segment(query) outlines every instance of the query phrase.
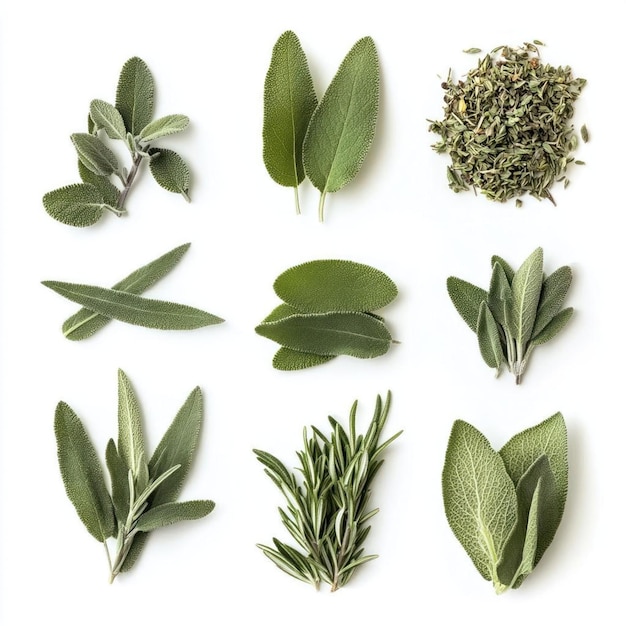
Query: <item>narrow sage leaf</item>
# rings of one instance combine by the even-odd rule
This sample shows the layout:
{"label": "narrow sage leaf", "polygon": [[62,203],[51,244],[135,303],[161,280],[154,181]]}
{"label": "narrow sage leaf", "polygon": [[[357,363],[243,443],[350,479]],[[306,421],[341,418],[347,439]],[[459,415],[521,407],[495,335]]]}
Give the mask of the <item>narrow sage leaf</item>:
{"label": "narrow sage leaf", "polygon": [[55,281],[45,281],[41,283],[64,297],[85,307],[101,315],[128,323],[149,328],[168,330],[189,330],[223,322],[223,319],[196,308],[185,305],[159,300],[148,299],[127,292],[95,286]]}
{"label": "narrow sage leaf", "polygon": [[71,135],[71,139],[76,149],[79,159],[87,169],[100,176],[108,176],[118,171],[119,166],[117,158],[113,152],[96,136],[85,133],[75,133]]}
{"label": "narrow sage leaf", "polygon": [[496,377],[499,373],[500,367],[505,358],[502,347],[499,329],[495,319],[487,303],[483,301],[480,306],[476,332],[478,340],[480,351],[485,363],[496,370]]}
{"label": "narrow sage leaf", "polygon": [[336,357],[333,355],[321,355],[293,350],[282,346],[275,354],[272,363],[275,369],[283,371],[295,371],[305,369],[326,363]]}
{"label": "narrow sage leaf", "polygon": [[211,513],[215,506],[215,502],[208,500],[194,500],[196,501],[176,502],[170,502],[148,509],[139,519],[135,527],[137,531],[143,532],[147,532],[172,524],[182,521],[199,519]]}
{"label": "narrow sage leaf", "polygon": [[129,468],[119,454],[114,441],[110,439],[106,448],[105,457],[110,478],[112,499],[117,519],[120,520],[126,520],[129,513],[129,497],[130,499],[128,474]]}
{"label": "narrow sage leaf", "polygon": [[162,137],[180,132],[189,126],[189,117],[179,114],[174,114],[165,116],[151,122],[142,129],[139,138],[145,142],[149,142]]}
{"label": "narrow sage leaf", "polygon": [[102,192],[90,184],[83,183],[70,185],[47,193],[43,196],[43,204],[48,214],[55,219],[67,225],[82,227],[93,225],[101,218],[106,202]]}
{"label": "narrow sage leaf", "polygon": [[105,483],[101,465],[91,442],[79,418],[67,404],[60,402],[56,409],[54,425],[59,466],[67,494],[83,523],[91,535],[101,542],[114,535],[116,530],[116,520],[112,502]]}
{"label": "narrow sage leaf", "polygon": [[382,308],[394,300],[398,293],[396,285],[386,274],[370,266],[346,260],[316,260],[292,267],[281,274],[274,283],[274,289],[277,295],[288,304],[304,313],[320,313],[334,311],[357,311],[366,312]]}
{"label": "narrow sage leaf", "polygon": [[152,120],[154,100],[154,81],[151,73],[145,62],[137,57],[133,57],[124,64],[118,81],[116,97],[116,107],[123,119],[127,131],[136,136]]}
{"label": "narrow sage leaf", "polygon": [[93,185],[101,194],[105,203],[111,207],[117,208],[120,195],[120,190],[112,183],[108,177],[96,174],[90,170],[78,159],[78,169],[81,180],[85,183]]}
{"label": "narrow sage leaf", "polygon": [[555,271],[544,280],[538,305],[536,317],[532,333],[533,337],[537,336],[552,320],[561,308],[568,290],[571,284],[572,276],[571,268],[567,266],[563,266]]}
{"label": "narrow sage leaf", "polygon": [[117,448],[120,456],[128,467],[134,477],[139,475],[141,462],[145,459],[145,449],[142,429],[140,408],[132,386],[126,374],[120,369],[118,373],[118,443]]}
{"label": "narrow sage leaf", "polygon": [[305,171],[314,186],[321,192],[319,212],[320,222],[324,217],[324,200],[327,193],[338,191],[352,180],[359,171],[373,141],[378,114],[379,100],[379,64],[375,45],[371,37],[364,37],[358,41],[348,53],[311,118],[303,145],[303,160]]}
{"label": "narrow sage leaf", "polygon": [[498,260],[493,266],[492,271],[492,275],[488,298],[488,305],[493,314],[495,321],[502,326],[506,326],[505,316],[504,312],[505,308],[505,303],[512,300],[512,292],[510,284],[505,271]]}
{"label": "narrow sage leaf", "polygon": [[125,141],[126,137],[126,130],[123,118],[120,113],[113,105],[101,100],[95,99],[90,103],[90,119],[95,123],[97,127],[104,129],[108,137],[112,139]]}
{"label": "narrow sage leaf", "polygon": [[255,330],[258,334],[275,341],[285,347],[295,350],[329,356],[342,354],[362,358],[371,358],[387,353],[392,341],[391,336],[385,325],[371,316],[356,312],[331,312],[320,314],[305,314],[295,315],[273,322],[258,325]]}
{"label": "narrow sage leaf", "polygon": [[171,150],[161,149],[156,150],[151,150],[151,156],[149,164],[151,173],[158,184],[165,189],[171,192],[180,193],[189,203],[189,199],[190,172],[184,160],[175,152]]}
{"label": "narrow sage leaf", "polygon": [[510,285],[512,283],[513,279],[515,273],[512,267],[501,257],[497,255],[493,255],[491,259],[491,263],[492,267],[498,262],[504,271]]}
{"label": "narrow sage leaf", "polygon": [[278,39],[273,49],[270,65],[265,80],[264,91],[263,142],[263,159],[267,170],[272,179],[280,185],[296,188],[296,209],[299,214],[299,206],[297,188],[305,176],[302,160],[302,146],[311,116],[317,105],[317,98],[305,54],[296,35],[291,31],[286,31]]}
{"label": "narrow sage leaf", "polygon": [[537,248],[523,263],[515,275],[512,282],[513,310],[511,333],[517,343],[518,351],[523,351],[532,334],[543,281],[543,252],[542,248]]}
{"label": "narrow sage leaf", "polygon": [[458,419],[453,426],[448,445],[443,472],[443,493],[445,512],[451,528],[483,577],[494,582],[494,586],[498,587],[497,565],[500,560],[505,543],[515,523],[517,508],[517,499],[514,485],[499,454],[493,450],[486,438],[475,427]]}
{"label": "narrow sage leaf", "polygon": [[573,308],[569,307],[561,311],[556,315],[552,319],[541,332],[532,337],[530,345],[533,347],[545,343],[550,340],[562,330],[573,314]]}
{"label": "narrow sage leaf", "polygon": [[447,280],[447,287],[448,293],[456,309],[463,319],[474,332],[476,331],[480,306],[483,301],[488,301],[488,292],[470,283],[455,277],[449,277]]}
{"label": "narrow sage leaf", "polygon": [[[141,294],[171,271],[189,248],[191,244],[187,243],[172,250],[133,272],[121,281],[115,284],[112,289],[135,294]],[[89,337],[110,322],[111,318],[103,316],[88,309],[82,308],[64,322],[62,329],[65,336],[72,340],[81,340]]]}

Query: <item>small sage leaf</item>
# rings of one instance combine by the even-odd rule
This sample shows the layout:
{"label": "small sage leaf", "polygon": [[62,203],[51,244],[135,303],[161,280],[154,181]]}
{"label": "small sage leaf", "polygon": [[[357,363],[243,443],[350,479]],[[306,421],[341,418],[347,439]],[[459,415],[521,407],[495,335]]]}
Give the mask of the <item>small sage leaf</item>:
{"label": "small sage leaf", "polygon": [[323,221],[325,195],[329,192],[336,192],[350,182],[358,173],[373,141],[378,114],[379,100],[379,64],[375,45],[371,37],[364,37],[357,42],[345,57],[331,83],[311,118],[303,146],[303,163],[307,175],[315,187],[321,192],[319,218]]}
{"label": "small sage leaf", "polygon": [[511,266],[501,257],[494,254],[491,259],[492,268],[497,263],[499,263],[504,272],[510,285],[512,283],[513,279],[515,273]]}
{"label": "small sage leaf", "polygon": [[91,101],[90,108],[90,119],[95,123],[98,128],[103,128],[109,138],[119,140],[125,141],[126,137],[126,130],[123,118],[118,110],[112,105],[104,101],[96,99]]}
{"label": "small sage leaf", "polygon": [[171,192],[180,193],[189,203],[190,199],[189,196],[190,172],[184,160],[175,152],[171,150],[161,149],[152,151],[149,164],[151,173],[158,184],[165,189]]}
{"label": "small sage leaf", "polygon": [[571,284],[572,276],[571,268],[567,266],[563,266],[555,271],[545,279],[543,283],[534,326],[532,333],[533,337],[537,336],[552,320],[561,308],[568,290]]}
{"label": "small sage leaf", "polygon": [[537,248],[523,263],[515,275],[511,285],[513,300],[513,306],[512,327],[510,331],[517,343],[518,351],[523,351],[532,334],[543,281],[543,252],[542,248]]}
{"label": "small sage leaf", "polygon": [[94,173],[90,170],[78,159],[78,169],[81,180],[85,183],[91,184],[99,190],[105,203],[111,207],[117,207],[120,195],[119,189],[110,181],[108,177],[99,175]]}
{"label": "small sage leaf", "polygon": [[455,277],[449,277],[447,280],[447,287],[448,293],[456,309],[463,319],[474,332],[476,331],[480,306],[483,301],[488,301],[488,292],[470,283]]}
{"label": "small sage leaf", "polygon": [[189,119],[186,115],[174,114],[157,119],[151,122],[142,129],[139,138],[146,143],[162,137],[180,132],[189,126]]}
{"label": "small sage leaf", "polygon": [[262,322],[263,323],[271,322],[286,318],[292,315],[299,314],[302,312],[286,303],[282,303],[276,307]]}
{"label": "small sage leaf", "polygon": [[488,298],[488,305],[492,312],[495,319],[500,326],[506,326],[505,313],[505,307],[507,302],[512,301],[512,291],[505,271],[498,261],[493,266],[490,286]]}
{"label": "small sage leaf", "polygon": [[196,308],[171,302],[144,298],[127,292],[95,286],[55,281],[43,281],[42,284],[70,300],[104,316],[128,323],[149,328],[168,330],[189,330],[223,322],[223,319]]}
{"label": "small sage leaf", "polygon": [[488,366],[494,368],[497,376],[501,365],[504,360],[504,355],[498,326],[490,309],[484,300],[480,306],[476,332],[481,354]]}
{"label": "small sage leaf", "polygon": [[120,369],[118,373],[118,443],[117,447],[119,454],[135,478],[140,474],[140,467],[145,456],[145,451],[139,404],[131,384],[125,373]]}
{"label": "small sage leaf", "polygon": [[128,517],[129,511],[129,501],[130,497],[128,476],[129,468],[119,454],[114,441],[110,439],[107,445],[105,456],[107,466],[109,473],[111,484],[112,499],[117,519],[124,520]]}
{"label": "small sage leaf", "polygon": [[143,128],[151,121],[153,113],[154,97],[154,81],[151,73],[145,62],[137,57],[133,57],[124,64],[118,81],[116,97],[116,107],[123,118],[126,130],[134,135],[138,135]]}
{"label": "small sage leaf", "polygon": [[78,227],[86,227],[94,224],[101,218],[106,202],[102,192],[91,184],[82,183],[70,185],[47,193],[43,196],[43,203],[47,213],[55,219],[67,225]]}
{"label": "small sage leaf", "polygon": [[556,315],[552,319],[546,326],[546,327],[535,336],[532,337],[530,345],[534,347],[541,344],[545,343],[550,340],[562,330],[573,314],[573,308],[569,307],[561,311]]}
{"label": "small sage leaf", "polygon": [[76,149],[79,159],[87,169],[100,176],[108,176],[118,171],[119,166],[117,158],[113,152],[97,137],[86,133],[75,133],[71,135],[71,139]]}
{"label": "small sage leaf", "polygon": [[396,298],[398,291],[396,285],[386,274],[370,266],[346,260],[316,260],[293,267],[282,273],[275,281],[274,288],[277,295],[288,304],[305,313],[320,313],[332,311],[357,311],[366,312],[384,307]]}
{"label": "small sage leaf", "polygon": [[172,524],[182,521],[199,519],[211,513],[215,505],[214,501],[204,500],[195,500],[197,501],[175,502],[170,502],[148,509],[139,519],[135,527],[137,531],[143,532],[147,532]]}
{"label": "small sage leaf", "polygon": [[80,419],[67,404],[60,402],[56,409],[54,425],[59,466],[67,494],[83,523],[91,535],[101,542],[114,535],[116,530],[116,521],[112,501],[104,481],[104,477],[98,457]]}
{"label": "small sage leaf", "polygon": [[336,357],[332,355],[321,355],[293,350],[282,346],[275,354],[272,363],[275,369],[283,371],[295,371],[305,369],[326,363]]}

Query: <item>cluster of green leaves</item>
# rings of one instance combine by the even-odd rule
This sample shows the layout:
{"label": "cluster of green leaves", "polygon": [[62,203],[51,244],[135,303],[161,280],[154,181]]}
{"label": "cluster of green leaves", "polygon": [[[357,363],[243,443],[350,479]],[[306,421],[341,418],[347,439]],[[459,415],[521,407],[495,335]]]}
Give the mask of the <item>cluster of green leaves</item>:
{"label": "cluster of green leaves", "polygon": [[255,329],[257,333],[282,345],[273,358],[273,367],[280,370],[299,370],[325,363],[339,355],[347,355],[359,358],[372,358],[386,353],[393,341],[383,318],[370,312],[388,305],[397,295],[397,287],[386,274],[370,266],[346,260],[316,260],[292,267],[281,274],[274,283],[274,290],[283,301]]}
{"label": "cluster of green leaves", "polygon": [[567,438],[565,423],[562,414],[558,413],[543,422],[512,437],[499,452],[494,451],[485,437],[471,425],[459,419],[454,423],[449,441],[443,472],[443,495],[446,514],[451,528],[483,577],[492,581],[497,594],[512,588],[518,588],[526,577],[535,567],[552,541],[562,517],[568,489]]}
{"label": "cluster of green leaves", "polygon": [[562,266],[547,277],[543,274],[543,249],[537,248],[524,262],[516,273],[499,255],[491,257],[492,274],[489,292],[454,276],[447,279],[448,294],[460,315],[477,336],[481,355],[489,367],[495,368],[498,376],[502,363],[506,363],[519,385],[533,349],[551,339],[567,324],[573,312],[572,308],[561,309],[572,279],[571,267]]}
{"label": "cluster of green leaves", "polygon": [[[188,201],[190,173],[187,165],[177,153],[168,149],[154,147],[153,142],[164,137],[184,130],[190,122],[186,115],[174,114],[153,120],[154,92],[154,79],[146,63],[138,57],[133,57],[124,64],[118,81],[115,106],[103,100],[93,100],[90,105],[87,133],[74,133],[71,138],[77,152],[79,174],[82,182],[57,189],[44,195],[43,202],[46,211],[55,219],[70,226],[83,227],[93,225],[101,218],[106,209],[119,216],[126,213],[126,199],[143,160],[147,158],[151,173],[158,184],[166,190],[180,194]],[[121,141],[128,149],[133,162],[129,172],[107,145],[107,139]],[[111,180],[113,175],[123,184],[121,191]]]}
{"label": "cluster of green leaves", "polygon": [[378,115],[379,97],[379,65],[375,45],[371,37],[365,37],[356,42],[343,61],[322,99],[318,102],[305,54],[296,35],[289,30],[279,37],[274,47],[271,62],[265,79],[263,137],[263,157],[268,173],[280,185],[294,187],[296,210],[300,213],[298,187],[306,175],[320,192],[319,219],[323,222],[326,193],[338,191],[351,181],[359,171],[373,140]]}
{"label": "cluster of green leaves", "polygon": [[[199,387],[193,390],[179,411],[149,460],[146,454],[139,405],[128,377],[120,370],[118,374],[118,441],[109,440],[106,450],[106,463],[110,477],[111,489],[109,493],[100,461],[80,419],[66,403],[61,402],[57,405],[54,424],[59,465],[66,491],[80,518],[90,534],[105,546],[110,570],[110,583],[120,573],[129,570],[136,561],[150,532],[158,528],[181,521],[202,518],[214,509],[214,502],[207,500],[176,502],[189,471],[197,445],[202,421],[202,395]],[[111,559],[106,539],[117,536],[115,555]]]}
{"label": "cluster of green leaves", "polygon": [[43,281],[42,284],[83,307],[64,322],[62,329],[65,336],[72,340],[81,340],[91,336],[113,319],[140,326],[166,330],[188,330],[223,322],[223,319],[199,309],[186,305],[159,300],[144,298],[139,295],[171,271],[191,245],[187,243],[174,249],[135,271],[109,289],[96,286],[55,281]]}
{"label": "cluster of green leaves", "polygon": [[318,588],[320,581],[328,582],[333,592],[346,584],[360,565],[375,558],[377,555],[364,555],[363,544],[370,530],[368,522],[379,510],[368,507],[372,482],[383,462],[382,453],[401,433],[400,431],[380,445],[379,439],[387,418],[390,405],[389,392],[383,406],[380,395],[377,399],[374,415],[365,435],[356,435],[357,402],[353,404],[350,414],[348,432],[329,415],[332,432],[327,436],[313,426],[311,437],[304,429],[304,450],[297,453],[301,466],[298,471],[302,478],[287,469],[281,461],[267,452],[254,450],[265,471],[287,499],[287,510],[279,509],[282,522],[301,549],[294,548],[273,537],[274,546],[262,545],[258,546],[279,568],[294,577]]}

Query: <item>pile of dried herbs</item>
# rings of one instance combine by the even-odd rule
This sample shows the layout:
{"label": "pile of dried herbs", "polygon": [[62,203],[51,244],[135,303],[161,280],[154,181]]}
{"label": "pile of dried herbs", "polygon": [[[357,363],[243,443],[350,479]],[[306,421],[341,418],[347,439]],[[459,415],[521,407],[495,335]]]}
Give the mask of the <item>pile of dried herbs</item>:
{"label": "pile of dried herbs", "polygon": [[448,168],[449,187],[456,192],[475,188],[492,200],[503,202],[527,193],[539,199],[547,198],[554,202],[550,189],[555,181],[569,184],[565,172],[574,159],[571,155],[578,142],[571,121],[574,111],[574,104],[586,82],[584,78],[573,78],[570,66],[554,67],[541,61],[537,41],[518,48],[500,46],[480,60],[476,68],[470,71],[464,79],[454,83],[450,74],[442,86],[445,90],[445,115],[442,121],[431,121],[429,130],[441,135],[441,140],[432,146],[436,152],[450,154],[453,163]]}

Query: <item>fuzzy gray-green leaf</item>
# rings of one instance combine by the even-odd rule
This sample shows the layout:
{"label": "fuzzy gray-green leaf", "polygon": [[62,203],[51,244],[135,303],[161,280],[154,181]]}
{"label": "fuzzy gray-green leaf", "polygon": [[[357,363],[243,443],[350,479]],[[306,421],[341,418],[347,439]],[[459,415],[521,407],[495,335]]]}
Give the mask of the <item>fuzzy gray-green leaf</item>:
{"label": "fuzzy gray-green leaf", "polygon": [[205,311],[186,305],[159,300],[150,299],[122,291],[95,286],[55,281],[42,281],[44,285],[70,300],[104,316],[128,323],[149,328],[168,330],[189,330],[223,322],[224,320]]}
{"label": "fuzzy gray-green leaf", "polygon": [[116,521],[112,502],[105,483],[101,465],[94,448],[79,418],[67,404],[60,402],[56,409],[54,425],[59,466],[67,494],[82,521],[90,534],[101,542],[114,535],[116,530]]}
{"label": "fuzzy gray-green leaf", "polygon": [[110,181],[109,177],[97,175],[87,168],[79,159],[78,162],[78,169],[81,180],[85,183],[93,185],[101,194],[105,203],[111,207],[117,207],[120,194],[120,190]]}
{"label": "fuzzy gray-green leaf", "polygon": [[383,323],[364,313],[348,312],[330,312],[321,314],[304,314],[294,315],[274,322],[261,324],[255,328],[257,333],[293,350],[323,355],[348,355],[360,358],[371,358],[387,353],[392,340],[388,330]]}
{"label": "fuzzy gray-green leaf", "polygon": [[[191,244],[187,243],[172,250],[133,272],[121,281],[115,284],[112,289],[139,295],[171,271],[189,248]],[[103,316],[88,309],[82,308],[64,322],[62,329],[65,336],[71,340],[81,340],[89,337],[110,322],[111,318]]]}
{"label": "fuzzy gray-green leaf", "polygon": [[77,152],[79,159],[87,169],[100,176],[108,176],[114,173],[118,170],[119,166],[117,158],[113,152],[96,136],[86,133],[73,133],[71,139]]}
{"label": "fuzzy gray-green leaf", "polygon": [[523,263],[513,278],[512,285],[513,307],[510,332],[516,341],[519,351],[523,350],[526,344],[531,337],[534,325],[543,282],[543,252],[542,248],[537,248]]}
{"label": "fuzzy gray-green leaf", "polygon": [[515,272],[508,262],[507,262],[501,257],[497,255],[493,255],[491,259],[491,263],[492,267],[498,262],[504,271],[508,281],[510,285],[513,280]]}
{"label": "fuzzy gray-green leaf", "polygon": [[331,83],[311,118],[303,146],[303,160],[305,171],[313,184],[322,194],[338,191],[356,176],[370,148],[375,132],[379,103],[379,64],[375,45],[371,37],[364,37],[357,42],[345,57]]}
{"label": "fuzzy gray-green leaf", "polygon": [[175,151],[164,149],[151,150],[151,156],[149,164],[151,173],[158,184],[165,189],[174,193],[180,193],[189,202],[189,197],[190,173],[188,167],[182,158]]}
{"label": "fuzzy gray-green leaf", "polygon": [[480,306],[476,332],[480,350],[483,359],[488,366],[496,370],[496,376],[499,372],[501,364],[505,359],[502,347],[499,329],[498,325],[487,303],[483,301]]}
{"label": "fuzzy gray-green leaf", "polygon": [[208,500],[194,500],[196,501],[176,502],[170,502],[150,508],[139,518],[135,527],[138,531],[147,532],[182,521],[199,519],[211,513],[215,506],[215,502]]}
{"label": "fuzzy gray-green leaf", "polygon": [[543,284],[537,310],[537,313],[532,333],[532,337],[537,336],[554,318],[561,308],[568,290],[571,284],[572,276],[571,268],[567,266],[563,266],[554,271],[551,275],[546,278]]}
{"label": "fuzzy gray-green leaf", "polygon": [[154,81],[151,73],[145,62],[137,57],[133,57],[124,64],[118,82],[116,96],[116,107],[122,116],[127,131],[136,136],[152,119],[154,100]]}
{"label": "fuzzy gray-green leaf", "polygon": [[562,330],[573,314],[573,308],[569,307],[569,308],[564,309],[554,316],[544,329],[531,339],[531,345],[536,346],[545,343],[550,340]]}
{"label": "fuzzy gray-green leaf", "polygon": [[162,137],[180,132],[189,126],[189,117],[179,114],[172,114],[160,118],[151,122],[145,127],[141,131],[139,136],[142,141],[149,142]]}
{"label": "fuzzy gray-green leaf", "polygon": [[291,31],[286,31],[278,39],[273,49],[270,65],[265,80],[264,91],[263,144],[263,158],[267,171],[273,180],[282,186],[297,187],[305,176],[302,161],[302,146],[310,118],[317,105],[317,99],[305,54],[296,35]]}
{"label": "fuzzy gray-green leaf", "polygon": [[116,515],[119,520],[126,520],[129,512],[129,504],[130,496],[128,474],[129,468],[119,454],[117,448],[113,439],[110,439],[107,445],[105,456],[107,466],[109,473],[111,485],[112,499]]}
{"label": "fuzzy gray-green leaf", "polygon": [[453,277],[447,278],[447,288],[449,296],[458,312],[474,333],[476,331],[480,306],[483,301],[487,302],[489,295],[487,291],[459,278]]}
{"label": "fuzzy gray-green leaf", "polygon": [[118,372],[118,444],[117,448],[120,456],[131,471],[134,478],[140,474],[140,466],[145,460],[145,451],[143,435],[141,424],[141,413],[137,399],[130,381],[121,368]]}
{"label": "fuzzy gray-green leaf", "polygon": [[309,368],[314,366],[323,364],[335,358],[335,355],[321,355],[293,350],[282,346],[275,354],[273,358],[272,364],[275,369],[283,371],[295,371]]}
{"label": "fuzzy gray-green leaf", "polygon": [[386,274],[370,266],[346,260],[316,260],[292,267],[281,274],[274,283],[274,289],[277,295],[288,304],[305,313],[320,313],[334,311],[356,311],[367,312],[384,307],[395,299],[398,293],[396,285]]}
{"label": "fuzzy gray-green leaf", "polygon": [[457,419],[453,426],[446,454],[442,480],[445,512],[452,530],[483,577],[489,580],[497,580],[496,568],[499,561],[506,541],[516,521],[517,500],[513,482],[507,473],[501,457],[492,448],[484,436],[470,424]]}
{"label": "fuzzy gray-green leaf", "polygon": [[81,183],[60,188],[47,193],[43,197],[43,204],[48,214],[55,219],[67,225],[78,227],[86,227],[94,224],[101,218],[106,202],[102,193],[91,184]]}
{"label": "fuzzy gray-green leaf", "polygon": [[505,308],[507,301],[512,301],[512,293],[510,284],[506,272],[498,260],[493,266],[488,299],[488,305],[492,312],[495,319],[500,326],[506,327]]}
{"label": "fuzzy gray-green leaf", "polygon": [[126,130],[123,118],[120,113],[113,105],[101,100],[95,99],[90,103],[90,118],[98,127],[104,129],[108,137],[112,139],[125,141],[126,137]]}

